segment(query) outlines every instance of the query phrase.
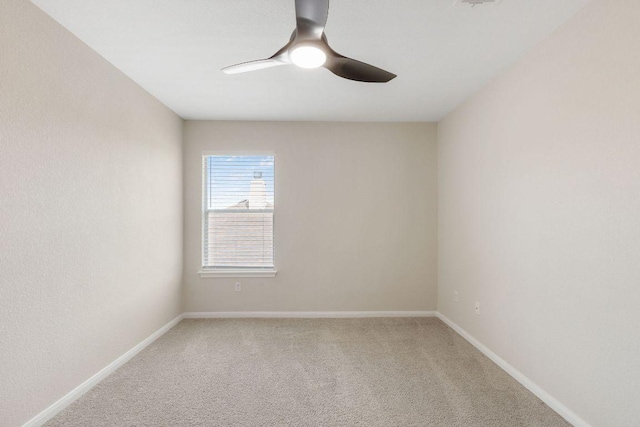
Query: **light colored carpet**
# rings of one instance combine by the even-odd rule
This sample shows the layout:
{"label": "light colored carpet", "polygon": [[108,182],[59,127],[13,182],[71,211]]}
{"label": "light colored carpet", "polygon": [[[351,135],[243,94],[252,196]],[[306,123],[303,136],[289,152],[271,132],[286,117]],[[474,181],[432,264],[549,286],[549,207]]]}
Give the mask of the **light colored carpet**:
{"label": "light colored carpet", "polygon": [[567,426],[564,420],[438,319],[432,318],[388,319],[268,319],[184,320],[162,337],[49,422],[47,426],[504,426]]}

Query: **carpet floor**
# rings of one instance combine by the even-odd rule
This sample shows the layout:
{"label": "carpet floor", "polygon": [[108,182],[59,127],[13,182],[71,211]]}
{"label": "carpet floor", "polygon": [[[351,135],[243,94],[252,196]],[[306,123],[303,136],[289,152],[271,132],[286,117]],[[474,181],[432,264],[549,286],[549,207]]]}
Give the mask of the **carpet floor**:
{"label": "carpet floor", "polygon": [[184,320],[47,423],[48,426],[420,426],[568,426],[563,419],[437,318],[383,318],[377,319],[210,319]]}

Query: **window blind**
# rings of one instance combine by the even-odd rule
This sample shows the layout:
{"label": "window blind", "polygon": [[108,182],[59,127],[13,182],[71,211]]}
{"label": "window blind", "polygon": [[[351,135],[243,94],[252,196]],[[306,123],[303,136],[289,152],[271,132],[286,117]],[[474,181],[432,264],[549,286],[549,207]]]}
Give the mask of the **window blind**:
{"label": "window blind", "polygon": [[244,156],[207,155],[203,157],[204,182],[203,243],[203,268],[216,269],[274,269],[274,156]]}

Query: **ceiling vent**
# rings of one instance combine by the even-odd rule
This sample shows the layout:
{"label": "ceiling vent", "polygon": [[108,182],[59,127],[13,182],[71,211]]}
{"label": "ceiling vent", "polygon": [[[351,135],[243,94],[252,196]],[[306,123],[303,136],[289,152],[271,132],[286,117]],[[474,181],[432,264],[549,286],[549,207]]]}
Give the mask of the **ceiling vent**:
{"label": "ceiling vent", "polygon": [[474,7],[478,5],[495,5],[499,4],[502,0],[456,0],[455,5],[457,7]]}

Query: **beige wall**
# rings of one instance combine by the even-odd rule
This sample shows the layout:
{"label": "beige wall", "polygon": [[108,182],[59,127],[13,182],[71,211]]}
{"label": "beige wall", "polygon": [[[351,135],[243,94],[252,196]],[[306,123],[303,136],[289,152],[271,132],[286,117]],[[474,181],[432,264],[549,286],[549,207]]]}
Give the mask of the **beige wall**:
{"label": "beige wall", "polygon": [[[185,126],[185,264],[184,269],[186,311],[277,311],[436,310],[436,126],[432,124],[223,122],[186,121]],[[275,262],[278,273],[275,278],[233,279],[214,278],[202,279],[197,274],[201,264],[201,156],[203,151],[251,151],[275,151]],[[242,292],[235,292],[232,285],[237,281],[242,282]]]}
{"label": "beige wall", "polygon": [[0,426],[14,426],[24,423],[137,344],[181,312],[180,293],[182,246],[181,123],[179,118],[29,2],[21,0],[0,1]]}
{"label": "beige wall", "polygon": [[[637,426],[640,411],[640,205],[640,3],[636,0],[596,0],[512,68],[439,124],[439,310],[593,426]],[[481,316],[474,315],[473,301],[481,302]],[[459,291],[459,303],[453,303],[452,292]]]}

